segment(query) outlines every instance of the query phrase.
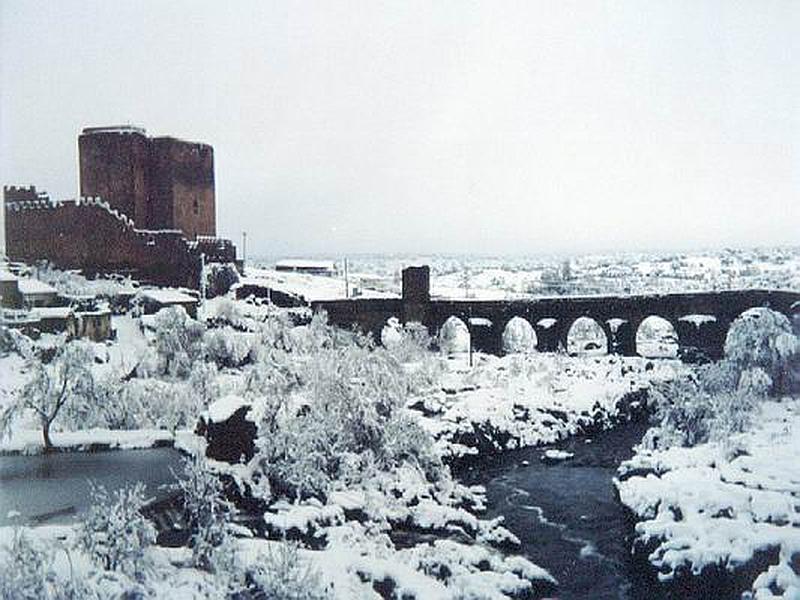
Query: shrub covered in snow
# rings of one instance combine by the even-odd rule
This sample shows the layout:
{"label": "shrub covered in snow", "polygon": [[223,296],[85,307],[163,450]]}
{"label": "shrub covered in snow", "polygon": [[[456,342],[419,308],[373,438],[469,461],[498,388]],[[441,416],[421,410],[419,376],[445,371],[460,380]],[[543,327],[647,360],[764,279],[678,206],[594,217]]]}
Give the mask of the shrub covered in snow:
{"label": "shrub covered in snow", "polygon": [[260,562],[250,566],[246,571],[246,592],[253,598],[263,598],[287,600],[323,600],[334,597],[322,582],[319,572],[300,555],[297,544],[288,542],[270,546]]}
{"label": "shrub covered in snow", "polygon": [[58,600],[81,600],[95,596],[89,590],[82,579],[75,577],[61,577],[53,567],[55,555],[54,549],[34,541],[24,529],[19,528],[14,531],[11,541],[0,550],[0,598],[8,600],[37,600],[41,599]]}
{"label": "shrub covered in snow", "polygon": [[411,322],[401,325],[398,319],[391,317],[381,333],[381,344],[398,360],[402,362],[418,361],[427,354],[432,344],[432,337],[425,326],[417,322]]}
{"label": "shrub covered in snow", "polygon": [[206,282],[206,293],[207,297],[212,298],[226,294],[240,279],[238,271],[233,263],[210,263],[205,266],[204,275]]}
{"label": "shrub covered in snow", "polygon": [[725,345],[725,357],[722,361],[697,368],[693,376],[656,386],[651,395],[656,404],[656,419],[659,426],[647,433],[646,442],[656,447],[693,446],[702,442],[726,439],[729,435],[746,430],[757,413],[759,405],[767,397],[784,391],[787,383],[786,376],[790,361],[797,360],[800,343],[792,332],[790,323],[784,315],[765,308],[756,308],[747,311],[732,324]]}
{"label": "shrub covered in snow", "polygon": [[236,331],[229,327],[209,330],[204,337],[204,344],[207,357],[220,367],[239,367],[246,363],[250,358],[254,348],[254,343],[258,341],[253,334]]}
{"label": "shrub covered in snow", "polygon": [[152,524],[142,515],[141,510],[145,503],[144,486],[141,482],[131,486],[126,486],[111,494],[102,486],[93,486],[91,491],[92,505],[82,522],[77,539],[77,547],[87,554],[98,567],[110,571],[120,571],[129,576],[138,580],[144,579],[148,566],[145,554],[146,549],[155,541],[155,530]]}
{"label": "shrub covered in snow", "polygon": [[228,535],[228,525],[232,507],[223,494],[223,487],[219,477],[208,469],[203,458],[185,460],[183,473],[178,477],[178,486],[182,493],[185,514],[191,531],[190,545],[192,549],[192,565],[208,571],[225,570],[230,566],[223,563],[226,557],[218,555],[219,548],[224,548],[229,540]]}
{"label": "shrub covered in snow", "polygon": [[300,404],[294,406],[288,394],[273,396],[262,403],[262,419],[259,425],[259,453],[256,457],[274,489],[300,495],[324,495],[333,481],[342,475],[344,465],[352,462],[367,463],[373,461],[386,468],[407,460],[418,462],[425,471],[435,476],[439,464],[430,446],[430,438],[420,430],[415,421],[403,415],[401,408],[405,400],[407,389],[403,369],[386,351],[351,345],[315,353],[312,360],[305,361],[298,378],[303,390]]}
{"label": "shrub covered in snow", "polygon": [[741,385],[737,386],[737,372],[735,366],[728,362],[723,361],[698,368],[695,375],[663,383],[653,386],[650,396],[655,405],[655,419],[657,426],[646,433],[645,444],[655,447],[691,446],[711,440],[722,440],[731,434],[743,431],[747,428],[756,414],[759,403],[767,396],[761,371],[749,371],[739,379]]}

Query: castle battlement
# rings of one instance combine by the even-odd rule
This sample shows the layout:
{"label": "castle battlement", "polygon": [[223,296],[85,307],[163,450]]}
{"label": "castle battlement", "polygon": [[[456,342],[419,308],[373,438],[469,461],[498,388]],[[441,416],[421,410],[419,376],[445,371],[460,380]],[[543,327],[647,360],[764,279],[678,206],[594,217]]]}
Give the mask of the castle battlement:
{"label": "castle battlement", "polygon": [[236,262],[236,249],[232,242],[215,237],[215,217],[213,149],[205,144],[183,141],[168,137],[149,138],[143,128],[121,125],[106,127],[86,127],[79,138],[81,197],[53,202],[47,193],[38,191],[35,186],[3,185],[7,256],[12,260],[26,262],[46,260],[61,268],[81,269],[88,274],[103,272],[131,272],[148,281],[172,285],[195,287],[200,283],[202,256],[209,262]]}

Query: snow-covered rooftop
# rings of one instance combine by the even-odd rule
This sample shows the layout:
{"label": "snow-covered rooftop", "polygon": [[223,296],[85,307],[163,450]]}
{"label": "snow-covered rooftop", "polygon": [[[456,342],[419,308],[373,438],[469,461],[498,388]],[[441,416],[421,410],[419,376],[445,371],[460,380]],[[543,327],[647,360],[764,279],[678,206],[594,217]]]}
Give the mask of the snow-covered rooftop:
{"label": "snow-covered rooftop", "polygon": [[31,310],[31,313],[35,316],[42,319],[67,318],[73,314],[73,309],[70,307],[39,307]]}
{"label": "snow-covered rooftop", "polygon": [[33,294],[57,294],[56,288],[44,282],[34,279],[19,279],[18,287],[20,292],[24,295]]}
{"label": "snow-covered rooftop", "polygon": [[197,298],[179,291],[170,289],[148,289],[141,292],[142,296],[160,304],[179,304],[196,303],[198,302]]}
{"label": "snow-covered rooftop", "polygon": [[293,269],[306,269],[335,270],[335,263],[331,261],[312,260],[304,259],[284,259],[276,262],[276,268]]}

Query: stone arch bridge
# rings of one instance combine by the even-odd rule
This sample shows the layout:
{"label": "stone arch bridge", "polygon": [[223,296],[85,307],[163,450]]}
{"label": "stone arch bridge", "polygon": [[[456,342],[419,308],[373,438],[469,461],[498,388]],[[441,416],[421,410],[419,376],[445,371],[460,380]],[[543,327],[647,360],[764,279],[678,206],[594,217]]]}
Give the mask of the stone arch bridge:
{"label": "stone arch bridge", "polygon": [[636,334],[639,326],[648,316],[658,316],[671,323],[677,335],[679,348],[697,348],[712,359],[721,358],[729,326],[744,311],[756,307],[767,307],[787,315],[796,327],[800,318],[800,292],[758,289],[620,296],[571,296],[502,301],[431,299],[429,291],[429,267],[411,267],[403,270],[403,296],[395,299],[355,299],[314,302],[311,307],[316,311],[326,310],[330,324],[347,328],[355,327],[380,339],[380,333],[389,318],[396,317],[402,322],[418,321],[434,335],[451,315],[473,324],[470,328],[474,349],[488,353],[501,354],[504,328],[513,317],[520,317],[530,323],[536,334],[538,351],[552,351],[567,347],[567,337],[573,322],[582,317],[591,318],[601,326],[606,336],[608,353],[636,356]]}

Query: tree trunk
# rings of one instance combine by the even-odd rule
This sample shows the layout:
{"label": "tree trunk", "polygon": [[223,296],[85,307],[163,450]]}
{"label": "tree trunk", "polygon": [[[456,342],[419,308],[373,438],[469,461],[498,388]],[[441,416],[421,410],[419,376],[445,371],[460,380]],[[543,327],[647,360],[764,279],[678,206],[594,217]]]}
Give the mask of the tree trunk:
{"label": "tree trunk", "polygon": [[50,436],[50,422],[44,422],[43,425],[43,433],[44,449],[44,453],[49,453],[53,451],[53,445]]}

